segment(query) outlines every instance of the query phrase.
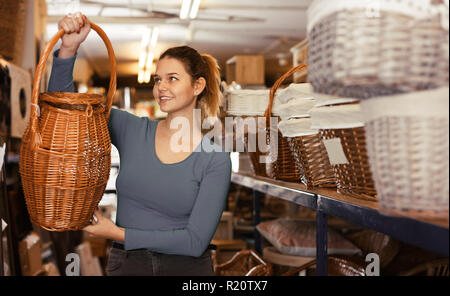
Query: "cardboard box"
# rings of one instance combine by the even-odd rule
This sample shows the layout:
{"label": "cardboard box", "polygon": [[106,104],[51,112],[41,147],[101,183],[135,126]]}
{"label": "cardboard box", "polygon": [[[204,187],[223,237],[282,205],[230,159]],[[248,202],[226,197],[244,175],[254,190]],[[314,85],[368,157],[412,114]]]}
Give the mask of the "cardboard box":
{"label": "cardboard box", "polygon": [[40,238],[38,234],[34,232],[32,232],[23,239],[19,244],[19,254],[21,266],[22,275],[26,276],[30,276],[37,275],[42,272],[41,242]]}
{"label": "cardboard box", "polygon": [[92,254],[91,247],[89,242],[83,242],[83,243],[79,245],[76,249],[76,253],[79,255],[80,259],[80,272],[82,276],[101,276],[103,275],[102,271],[98,257],[94,257]]}
{"label": "cardboard box", "polygon": [[250,55],[241,55],[230,58],[226,63],[226,78],[227,84],[231,84],[234,80],[238,84],[245,86],[246,85],[264,85],[265,81],[265,65],[264,56],[260,55],[256,56]]}

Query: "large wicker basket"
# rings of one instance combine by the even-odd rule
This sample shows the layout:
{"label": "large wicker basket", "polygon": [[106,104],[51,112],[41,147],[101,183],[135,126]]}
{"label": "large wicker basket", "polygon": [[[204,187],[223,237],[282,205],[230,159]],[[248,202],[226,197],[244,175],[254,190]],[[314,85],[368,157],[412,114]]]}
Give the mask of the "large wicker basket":
{"label": "large wicker basket", "polygon": [[[271,166],[271,178],[294,182],[303,183],[308,187],[320,186],[323,187],[336,187],[334,175],[327,156],[325,148],[321,142],[319,133],[295,137],[288,137],[284,136],[278,132],[278,142],[271,140],[270,143],[274,149],[270,149],[271,154],[277,151]],[[272,107],[276,91],[285,79],[296,71],[300,71],[307,66],[303,64],[294,67],[287,72],[277,80],[271,89],[268,107],[265,114],[267,123],[272,113]]]}
{"label": "large wicker basket", "polygon": [[337,185],[337,191],[356,198],[370,200],[376,200],[376,191],[370,168],[367,152],[364,125],[359,101],[352,99],[334,99],[316,105],[311,111],[312,125],[320,130],[322,141],[326,147],[330,162],[335,174]]}
{"label": "large wicker basket", "polygon": [[111,68],[111,78],[107,98],[97,95],[52,92],[39,95],[39,87],[44,67],[49,54],[60,37],[64,34],[64,30],[60,30],[52,39],[44,50],[35,73],[32,97],[32,109],[29,123],[23,137],[20,152],[20,172],[27,206],[31,221],[45,229],[52,231],[79,230],[88,225],[96,207],[101,198],[109,177],[111,160],[111,143],[107,125],[113,96],[116,89],[116,62],[114,52],[110,42],[105,33],[97,26],[91,23],[92,28],[100,35],[107,47]]}
{"label": "large wicker basket", "polygon": [[420,218],[434,218],[448,220],[449,214],[449,87],[430,90],[407,94],[374,98],[361,102],[361,108],[367,121],[365,127],[369,161],[378,195],[380,211],[385,213]]}
{"label": "large wicker basket", "polygon": [[382,0],[372,1],[350,0],[345,1],[325,0],[315,0],[308,9],[309,71],[308,80],[313,86],[315,92],[362,99],[434,88],[447,85],[449,81],[449,46],[448,23],[448,4],[433,5],[443,1],[421,0]]}

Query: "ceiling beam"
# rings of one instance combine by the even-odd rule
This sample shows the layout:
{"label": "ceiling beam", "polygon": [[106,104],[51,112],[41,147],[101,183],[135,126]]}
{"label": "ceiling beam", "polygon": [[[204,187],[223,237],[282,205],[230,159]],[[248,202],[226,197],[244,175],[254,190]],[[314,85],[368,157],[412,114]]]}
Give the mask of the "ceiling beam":
{"label": "ceiling beam", "polygon": [[[302,5],[276,6],[278,5],[264,5],[263,3],[259,3],[256,5],[229,5],[209,3],[201,3],[199,10],[200,9],[213,9],[236,10],[286,10],[290,11],[295,10],[303,10],[303,11],[307,9],[310,1],[306,1],[306,3]],[[143,5],[140,8],[138,3],[134,3],[133,5],[114,4],[105,2],[101,2],[93,0],[81,0],[82,3],[89,4],[103,5],[105,7],[114,7],[123,8],[125,7],[137,10],[144,11],[148,11],[148,4]],[[181,0],[179,4],[153,4],[152,6],[155,10],[164,9],[181,9]]]}
{"label": "ceiling beam", "polygon": [[[176,17],[164,19],[158,18],[132,16],[134,17],[119,17],[115,16],[111,17],[101,16],[89,16],[89,20],[95,23],[108,24],[139,24],[150,25],[171,24],[175,24],[188,25],[190,21],[181,20]],[[266,20],[259,18],[246,17],[230,16],[226,16],[222,18],[196,18],[195,21],[198,22],[204,21],[215,22],[230,22],[234,23],[253,22],[262,22]],[[48,23],[58,23],[66,15],[48,15]]]}

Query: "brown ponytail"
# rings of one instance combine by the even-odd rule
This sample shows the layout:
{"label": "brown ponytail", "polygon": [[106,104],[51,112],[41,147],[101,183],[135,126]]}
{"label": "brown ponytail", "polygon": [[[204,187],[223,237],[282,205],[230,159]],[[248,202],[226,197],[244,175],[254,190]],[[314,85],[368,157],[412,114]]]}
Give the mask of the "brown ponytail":
{"label": "brown ponytail", "polygon": [[202,122],[207,117],[217,117],[219,110],[219,106],[220,92],[219,88],[220,82],[220,74],[219,67],[215,58],[207,54],[200,54],[194,49],[188,46],[181,46],[179,47],[174,47],[167,50],[160,56],[160,59],[167,57],[175,58],[183,63],[187,72],[191,75],[192,83],[193,83],[202,76],[206,81],[205,89],[197,96],[197,105],[196,107],[201,109],[201,116]]}
{"label": "brown ponytail", "polygon": [[202,111],[202,117],[217,117],[219,110],[219,98],[220,92],[219,88],[220,82],[220,74],[219,67],[215,58],[208,54],[201,54],[201,55],[207,66],[206,82],[206,86],[203,92],[200,100],[198,100],[198,105]]}

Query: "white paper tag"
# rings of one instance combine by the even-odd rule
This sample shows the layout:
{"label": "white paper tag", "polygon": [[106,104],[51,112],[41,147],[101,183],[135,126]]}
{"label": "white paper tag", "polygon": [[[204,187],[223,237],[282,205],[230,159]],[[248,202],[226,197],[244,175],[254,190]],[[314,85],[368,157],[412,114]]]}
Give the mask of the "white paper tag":
{"label": "white paper tag", "polygon": [[341,140],[340,138],[335,138],[331,139],[323,140],[323,142],[327,151],[331,166],[332,165],[347,164],[349,163],[346,157],[342,147]]}
{"label": "white paper tag", "polygon": [[0,173],[2,172],[4,157],[5,152],[6,148],[6,144],[4,143],[2,147],[0,147]]}
{"label": "white paper tag", "polygon": [[3,232],[4,231],[8,224],[2,219],[1,218],[1,223],[2,227],[1,225],[2,231]]}

